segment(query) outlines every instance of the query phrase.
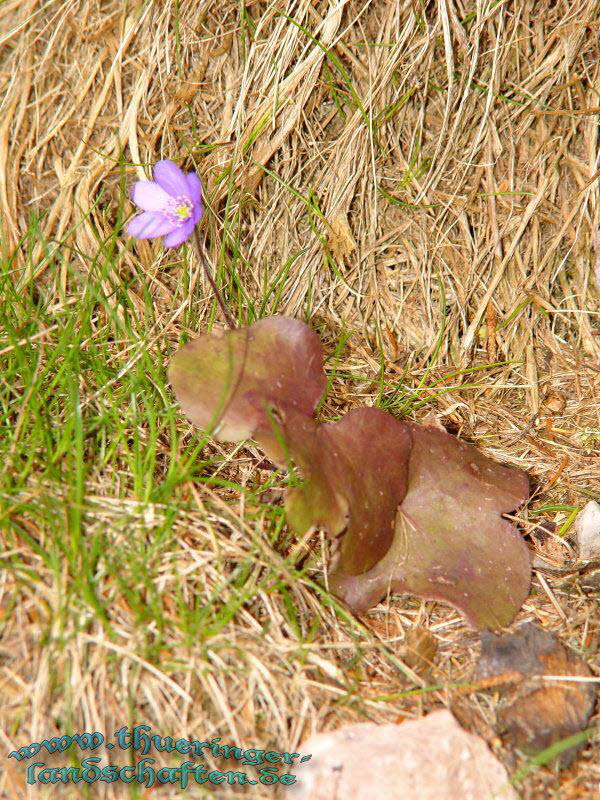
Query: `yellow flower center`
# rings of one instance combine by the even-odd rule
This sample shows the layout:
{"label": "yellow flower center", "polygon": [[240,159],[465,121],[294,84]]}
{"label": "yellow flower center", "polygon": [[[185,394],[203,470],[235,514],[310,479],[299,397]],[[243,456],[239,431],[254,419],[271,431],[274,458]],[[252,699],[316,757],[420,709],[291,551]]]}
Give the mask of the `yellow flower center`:
{"label": "yellow flower center", "polygon": [[185,220],[189,219],[191,216],[191,209],[188,203],[179,205],[175,210],[175,213],[180,219]]}

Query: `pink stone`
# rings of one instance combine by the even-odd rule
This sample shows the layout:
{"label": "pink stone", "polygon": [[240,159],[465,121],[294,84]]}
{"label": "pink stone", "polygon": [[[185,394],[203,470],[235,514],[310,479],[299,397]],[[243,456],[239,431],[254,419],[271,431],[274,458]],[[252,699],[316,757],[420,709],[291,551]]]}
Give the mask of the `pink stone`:
{"label": "pink stone", "polygon": [[294,768],[297,782],[286,790],[286,798],[299,800],[519,800],[510,784],[506,769],[491,752],[484,740],[463,730],[448,710],[438,710],[421,719],[400,724],[361,723],[345,726],[335,731],[315,735],[299,747],[301,754],[312,754],[311,760]]}

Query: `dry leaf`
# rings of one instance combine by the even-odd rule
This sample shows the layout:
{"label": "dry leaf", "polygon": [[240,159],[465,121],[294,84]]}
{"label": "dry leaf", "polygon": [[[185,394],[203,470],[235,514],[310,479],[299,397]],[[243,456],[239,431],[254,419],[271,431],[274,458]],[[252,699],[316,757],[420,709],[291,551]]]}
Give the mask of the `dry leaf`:
{"label": "dry leaf", "polygon": [[[594,710],[596,695],[595,687],[589,683],[573,681],[540,683],[534,676],[558,675],[590,677],[590,671],[585,662],[566,649],[555,636],[533,623],[526,623],[513,634],[497,635],[485,632],[481,634],[482,652],[476,671],[476,679],[485,679],[516,671],[532,679],[505,690],[497,715],[498,731],[513,746],[529,754],[536,754],[557,742],[585,729]],[[579,748],[572,748],[559,756],[559,766],[567,766],[576,756]]]}
{"label": "dry leaf", "polygon": [[403,654],[403,662],[418,674],[422,676],[426,676],[430,673],[438,647],[436,638],[429,630],[418,627],[407,630],[405,641],[405,646]]}
{"label": "dry leaf", "polygon": [[356,243],[346,217],[345,213],[339,213],[332,222],[328,237],[328,246],[336,261],[340,262],[344,262],[356,248]]}
{"label": "dry leaf", "polygon": [[549,390],[544,397],[541,404],[540,412],[546,415],[554,416],[558,416],[562,415],[566,407],[566,399],[565,394],[557,390]]}

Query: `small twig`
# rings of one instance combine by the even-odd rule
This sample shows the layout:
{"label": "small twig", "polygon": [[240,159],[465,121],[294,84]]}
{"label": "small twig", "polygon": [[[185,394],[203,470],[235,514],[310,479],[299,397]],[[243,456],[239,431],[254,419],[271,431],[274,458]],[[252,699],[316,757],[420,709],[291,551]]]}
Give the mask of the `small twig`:
{"label": "small twig", "polygon": [[194,232],[194,240],[196,247],[196,252],[206,275],[215,297],[224,315],[230,329],[236,329],[236,324],[227,307],[220,291],[216,285],[207,263],[200,238],[197,229]]}

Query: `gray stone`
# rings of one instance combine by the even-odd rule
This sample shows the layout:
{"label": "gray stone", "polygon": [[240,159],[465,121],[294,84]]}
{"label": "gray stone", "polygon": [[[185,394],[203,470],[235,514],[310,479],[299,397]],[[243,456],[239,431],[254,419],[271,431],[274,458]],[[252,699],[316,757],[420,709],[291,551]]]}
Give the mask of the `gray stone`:
{"label": "gray stone", "polygon": [[575,522],[579,552],[579,559],[586,561],[600,558],[600,505],[595,501],[589,501],[578,515]]}

